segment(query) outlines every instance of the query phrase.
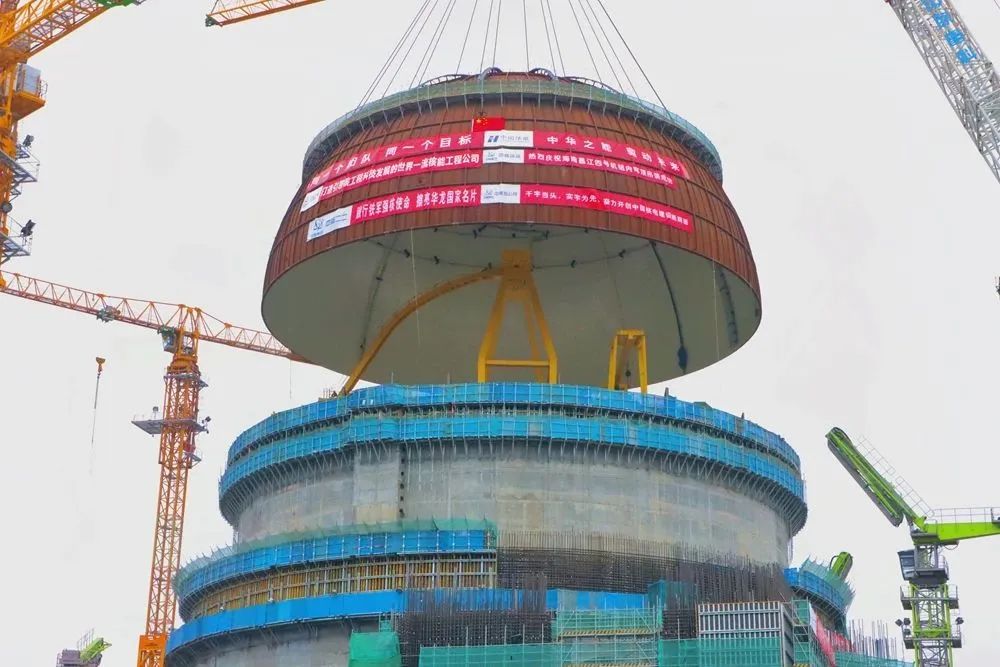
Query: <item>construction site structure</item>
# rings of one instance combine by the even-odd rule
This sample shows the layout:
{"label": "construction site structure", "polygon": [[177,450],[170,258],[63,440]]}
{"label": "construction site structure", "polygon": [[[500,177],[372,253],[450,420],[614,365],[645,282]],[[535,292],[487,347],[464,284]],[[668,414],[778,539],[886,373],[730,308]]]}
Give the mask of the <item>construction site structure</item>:
{"label": "construction site structure", "polygon": [[[722,186],[721,159],[706,135],[674,113],[606,85],[541,69],[507,73],[492,67],[478,74],[446,76],[361,105],[320,132],[307,151],[301,184],[278,230],[265,276],[262,314],[274,336],[303,359],[349,375],[340,395],[272,415],[237,437],[219,483],[219,510],[235,531],[234,544],[189,562],[174,579],[183,624],[170,635],[166,659],[177,667],[267,664],[382,665],[834,665],[839,651],[866,666],[898,665],[882,643],[854,641],[847,618],[849,556],[789,567],[789,544],[808,516],[799,457],[784,439],[750,421],[697,403],[647,393],[649,384],[701,369],[734,352],[754,334],[761,316],[756,270],[742,225]],[[357,389],[361,379],[384,384]]]}
{"label": "construction site structure", "polygon": [[950,0],[887,0],[904,29],[913,42],[935,80],[994,175],[1000,181],[1000,82],[993,64],[974,37],[960,14]]}
{"label": "construction site structure", "polygon": [[954,663],[953,650],[962,647],[961,618],[958,614],[958,588],[949,584],[949,568],[943,552],[946,547],[953,547],[963,540],[1000,535],[1000,508],[985,508],[950,510],[930,510],[921,498],[872,446],[854,443],[842,429],[834,427],[827,435],[828,447],[892,525],[897,527],[906,521],[914,549],[900,551],[898,555],[902,575],[907,584],[900,594],[902,606],[910,615],[898,621],[906,648],[914,650],[917,667],[951,667]]}

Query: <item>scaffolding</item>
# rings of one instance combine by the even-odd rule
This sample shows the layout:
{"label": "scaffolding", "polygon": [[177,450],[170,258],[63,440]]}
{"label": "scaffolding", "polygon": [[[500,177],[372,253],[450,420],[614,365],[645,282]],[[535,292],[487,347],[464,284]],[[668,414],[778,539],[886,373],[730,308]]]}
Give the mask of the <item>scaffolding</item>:
{"label": "scaffolding", "polygon": [[381,629],[377,632],[353,632],[350,637],[348,667],[401,667],[401,656],[398,636],[390,629]]}

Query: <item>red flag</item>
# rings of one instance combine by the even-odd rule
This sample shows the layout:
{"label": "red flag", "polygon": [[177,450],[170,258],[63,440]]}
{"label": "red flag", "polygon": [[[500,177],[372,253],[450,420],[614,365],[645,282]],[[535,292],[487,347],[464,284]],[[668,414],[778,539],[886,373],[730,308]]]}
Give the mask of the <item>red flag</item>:
{"label": "red flag", "polygon": [[494,117],[478,116],[472,122],[472,132],[500,131],[505,129],[505,118],[501,117]]}

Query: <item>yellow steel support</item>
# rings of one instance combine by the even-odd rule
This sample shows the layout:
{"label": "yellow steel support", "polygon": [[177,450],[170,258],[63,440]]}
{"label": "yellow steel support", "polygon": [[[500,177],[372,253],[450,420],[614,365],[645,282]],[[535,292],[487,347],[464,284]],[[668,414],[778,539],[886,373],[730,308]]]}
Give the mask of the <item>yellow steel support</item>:
{"label": "yellow steel support", "polygon": [[[529,251],[509,250],[504,252],[501,267],[461,276],[440,284],[410,300],[386,322],[358,361],[339,393],[342,397],[353,390],[371,363],[400,324],[420,308],[439,297],[472,284],[497,278],[501,281],[485,336],[481,345],[478,360],[478,377],[481,382],[487,381],[489,367],[533,368],[538,382],[556,383],[557,377],[557,360],[555,350],[531,274],[531,257]],[[520,301],[524,309],[525,327],[532,358],[527,360],[493,359],[507,300]]]}
{"label": "yellow steel support", "polygon": [[648,387],[648,376],[646,335],[643,330],[629,329],[618,330],[613,338],[611,345],[608,378],[608,388],[615,390],[626,390],[630,389],[628,366],[630,357],[634,352],[639,376],[639,386],[642,393],[647,393]]}
{"label": "yellow steel support", "polygon": [[340,392],[341,396],[347,395],[354,389],[363,374],[394,331],[406,318],[431,301],[439,297],[466,286],[501,276],[502,269],[490,269],[485,271],[463,275],[435,286],[430,290],[412,299],[395,313],[382,327],[373,341],[366,349],[364,353],[355,366]]}
{"label": "yellow steel support", "polygon": [[[491,367],[534,368],[537,380],[554,384],[558,380],[558,362],[556,353],[532,275],[531,256],[527,250],[504,250],[502,258],[502,271],[501,280],[478,356],[478,382],[488,382]],[[524,324],[532,359],[499,359],[494,357],[506,309],[510,301],[520,302],[524,311]],[[544,350],[544,359],[539,344]]]}

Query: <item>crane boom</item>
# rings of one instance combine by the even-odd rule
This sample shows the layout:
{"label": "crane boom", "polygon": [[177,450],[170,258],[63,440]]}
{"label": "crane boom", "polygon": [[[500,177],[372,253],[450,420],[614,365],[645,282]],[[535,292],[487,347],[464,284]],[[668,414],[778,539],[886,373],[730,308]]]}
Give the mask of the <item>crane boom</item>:
{"label": "crane boom", "polygon": [[963,125],[996,178],[1000,181],[1000,81],[993,66],[950,0],[887,0]]}
{"label": "crane boom", "polygon": [[206,17],[206,26],[224,26],[288,10],[315,3],[322,0],[216,0],[212,10]]}
{"label": "crane boom", "polygon": [[905,519],[911,525],[917,522],[923,522],[924,518],[906,502],[894,486],[868,459],[851,440],[843,430],[835,427],[827,434],[828,448],[878,508],[894,526],[899,527]]}
{"label": "crane boom", "polygon": [[198,307],[104,295],[14,273],[0,271],[0,280],[7,284],[0,286],[0,292],[92,315],[103,321],[118,321],[160,331],[169,330],[184,330],[200,340],[300,361],[305,361],[283,346],[268,333],[230,324],[208,314]]}
{"label": "crane boom", "polygon": [[267,333],[229,324],[207,314],[197,307],[105,295],[16,274],[0,271],[0,292],[26,299],[92,315],[104,322],[122,322],[154,330],[162,336],[164,350],[173,356],[166,370],[162,417],[132,422],[148,434],[160,436],[159,451],[160,471],[145,633],[139,637],[137,667],[164,667],[166,643],[175,619],[177,602],[173,589],[173,577],[180,564],[189,470],[198,461],[195,445],[196,435],[206,429],[198,417],[200,392],[205,386],[198,363],[198,342],[206,341],[270,355],[301,360]]}
{"label": "crane boom", "polygon": [[953,650],[962,647],[961,617],[952,618],[952,614],[958,607],[957,591],[948,584],[948,567],[942,553],[943,548],[968,539],[1000,535],[1000,515],[995,508],[929,511],[919,497],[873,448],[864,450],[855,445],[843,430],[835,427],[826,435],[830,450],[895,527],[907,520],[914,549],[898,553],[902,574],[908,585],[901,594],[903,609],[912,613],[906,621],[897,621],[903,632],[904,646],[915,651],[917,665],[921,667],[953,667]]}

